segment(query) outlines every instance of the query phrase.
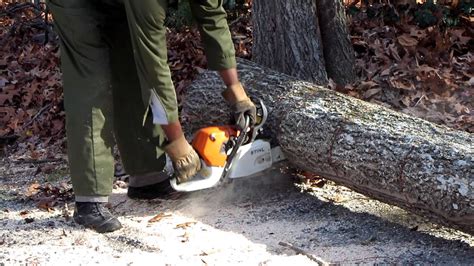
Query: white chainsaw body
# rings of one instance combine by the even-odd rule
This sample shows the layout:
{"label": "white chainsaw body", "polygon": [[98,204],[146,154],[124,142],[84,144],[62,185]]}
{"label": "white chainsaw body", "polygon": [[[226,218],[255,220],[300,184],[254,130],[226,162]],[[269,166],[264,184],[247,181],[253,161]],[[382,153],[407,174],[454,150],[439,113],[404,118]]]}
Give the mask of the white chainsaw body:
{"label": "white chainsaw body", "polygon": [[272,156],[270,143],[268,141],[260,140],[256,140],[248,144],[241,146],[237,152],[235,160],[232,164],[229,173],[229,178],[237,178],[250,176],[267,169],[271,167],[272,163]]}
{"label": "white chainsaw body", "polygon": [[[266,120],[268,113],[266,108],[262,101],[260,101],[260,107],[257,112],[258,122],[253,127],[249,127],[250,121],[248,117],[246,121],[246,127],[238,133],[229,126],[219,127],[209,127],[199,130],[196,134],[193,140],[193,147],[197,150],[201,157],[201,170],[194,176],[189,181],[178,183],[176,178],[170,179],[170,184],[176,191],[189,192],[213,187],[221,183],[228,182],[233,179],[253,176],[271,167],[273,163],[284,159],[284,156],[279,147],[271,148],[270,142],[266,140],[256,138]],[[169,163],[167,169],[173,169]],[[227,146],[230,142],[231,146]]]}
{"label": "white chainsaw body", "polygon": [[[274,159],[278,161],[282,159],[282,155],[275,149],[272,150],[269,142],[264,140],[259,139],[240,147],[237,152],[230,168],[228,178],[233,179],[252,176],[269,168],[272,166]],[[175,190],[185,192],[200,190],[212,187],[218,184],[221,180],[224,167],[217,167],[207,166],[202,159],[202,168],[198,174],[192,179],[192,182],[185,182],[178,185],[175,178],[170,180],[171,185]],[[276,152],[278,157],[273,159],[275,156]]]}
{"label": "white chainsaw body", "polygon": [[185,192],[189,192],[193,191],[200,190],[212,187],[218,184],[221,178],[224,168],[225,167],[217,167],[207,166],[203,160],[201,160],[202,167],[198,174],[194,176],[191,182],[186,182],[178,184],[176,178],[170,179],[170,183],[173,188],[177,191]]}

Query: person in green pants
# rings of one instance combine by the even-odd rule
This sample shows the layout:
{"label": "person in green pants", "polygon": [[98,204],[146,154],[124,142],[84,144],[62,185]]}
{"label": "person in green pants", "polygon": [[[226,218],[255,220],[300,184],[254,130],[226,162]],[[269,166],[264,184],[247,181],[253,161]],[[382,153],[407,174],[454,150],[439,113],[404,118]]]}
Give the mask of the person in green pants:
{"label": "person in green pants", "polygon": [[[130,175],[127,196],[136,199],[151,199],[164,196],[172,191],[168,181],[169,176],[164,170],[167,154],[173,163],[174,174],[180,182],[187,182],[200,170],[201,164],[197,154],[184,137],[179,118],[176,96],[168,65],[164,22],[169,0],[49,0],[48,5],[53,15],[55,27],[60,40],[68,153],[71,176],[76,201],[74,220],[78,223],[102,233],[121,229],[121,223],[104,206],[112,189],[114,163],[112,152],[113,146],[117,143],[126,172]],[[234,49],[221,0],[189,0],[192,12],[199,27],[207,56],[209,69],[218,71],[227,88],[222,95],[231,106],[236,123],[241,128],[246,115],[254,124],[256,114],[255,105],[247,96],[238,78]]]}

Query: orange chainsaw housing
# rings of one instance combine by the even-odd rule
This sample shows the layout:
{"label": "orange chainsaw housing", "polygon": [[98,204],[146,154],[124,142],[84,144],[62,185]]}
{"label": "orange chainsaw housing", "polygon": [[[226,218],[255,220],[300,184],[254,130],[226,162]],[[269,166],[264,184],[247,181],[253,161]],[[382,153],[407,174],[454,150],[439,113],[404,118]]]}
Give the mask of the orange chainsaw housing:
{"label": "orange chainsaw housing", "polygon": [[227,159],[227,155],[225,149],[226,144],[231,137],[237,137],[239,132],[231,126],[211,126],[213,127],[202,128],[196,132],[192,142],[192,146],[208,166],[220,167],[224,167]]}

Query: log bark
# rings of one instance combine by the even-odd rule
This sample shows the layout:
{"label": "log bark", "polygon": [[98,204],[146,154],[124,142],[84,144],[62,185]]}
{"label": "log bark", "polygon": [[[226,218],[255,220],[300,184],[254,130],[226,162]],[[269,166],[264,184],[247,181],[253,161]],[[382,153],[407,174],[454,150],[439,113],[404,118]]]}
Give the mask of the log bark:
{"label": "log bark", "polygon": [[[264,101],[270,112],[264,134],[271,137],[273,143],[280,145],[289,162],[298,168],[315,173],[344,185],[368,196],[430,218],[433,222],[454,227],[468,233],[474,234],[474,163],[473,134],[454,130],[353,98],[269,69],[261,67],[248,61],[239,60],[239,72],[241,79],[249,94],[255,99],[259,98]],[[187,132],[193,132],[203,126],[229,123],[230,111],[220,95],[225,86],[214,72],[205,72],[190,87],[183,102],[182,119]]]}

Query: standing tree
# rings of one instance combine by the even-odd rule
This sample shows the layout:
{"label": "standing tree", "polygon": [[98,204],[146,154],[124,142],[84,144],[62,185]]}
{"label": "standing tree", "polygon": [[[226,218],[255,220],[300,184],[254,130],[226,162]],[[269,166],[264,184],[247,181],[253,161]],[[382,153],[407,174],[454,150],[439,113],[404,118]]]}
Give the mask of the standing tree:
{"label": "standing tree", "polygon": [[345,14],[342,2],[338,0],[274,0],[270,1],[258,0],[253,2],[253,23],[254,27],[253,34],[254,39],[253,50],[253,61],[259,64],[296,77],[319,84],[326,84],[329,77],[339,84],[346,84],[354,81],[355,77],[354,67],[355,59],[353,50],[348,33]]}

